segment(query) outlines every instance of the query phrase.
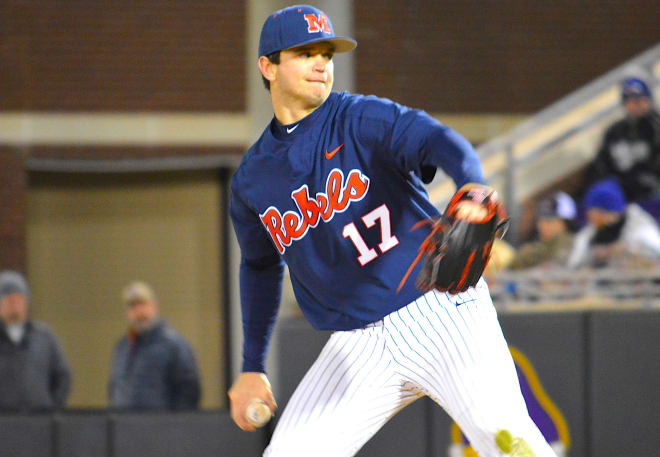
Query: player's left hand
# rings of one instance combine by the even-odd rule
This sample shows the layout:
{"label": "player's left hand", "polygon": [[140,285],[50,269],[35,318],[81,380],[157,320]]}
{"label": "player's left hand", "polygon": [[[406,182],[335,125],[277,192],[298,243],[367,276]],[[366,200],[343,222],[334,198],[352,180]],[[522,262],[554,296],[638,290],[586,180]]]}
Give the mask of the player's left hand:
{"label": "player's left hand", "polygon": [[432,221],[432,231],[422,244],[418,255],[401,282],[400,289],[418,260],[424,258],[423,264],[416,285],[423,293],[433,289],[454,294],[463,292],[477,283],[489,261],[491,249],[496,236],[502,236],[508,224],[505,210],[494,189],[480,184],[470,183],[461,187],[452,198],[442,217]]}
{"label": "player's left hand", "polygon": [[[486,219],[489,215],[489,209],[480,201],[473,199],[461,199],[456,202],[454,210],[454,216],[456,219],[463,220],[474,223],[479,223]],[[494,189],[488,186],[475,183],[467,183],[457,190],[456,194],[463,194],[472,190],[482,194],[493,194]]]}
{"label": "player's left hand", "polygon": [[265,402],[273,414],[277,407],[268,378],[264,373],[256,372],[243,372],[238,377],[230,389],[228,393],[230,400],[231,414],[232,418],[239,428],[245,431],[256,431],[255,426],[249,423],[246,418],[246,411],[250,402],[255,399],[259,399]]}

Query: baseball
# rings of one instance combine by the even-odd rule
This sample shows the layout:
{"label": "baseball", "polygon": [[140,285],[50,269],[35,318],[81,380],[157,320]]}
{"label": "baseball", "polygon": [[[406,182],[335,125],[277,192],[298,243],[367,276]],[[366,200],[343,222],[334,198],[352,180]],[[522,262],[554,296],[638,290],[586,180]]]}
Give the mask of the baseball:
{"label": "baseball", "polygon": [[246,417],[247,421],[256,427],[262,427],[271,419],[272,415],[271,411],[267,404],[263,401],[258,399],[253,399],[249,404],[246,410]]}

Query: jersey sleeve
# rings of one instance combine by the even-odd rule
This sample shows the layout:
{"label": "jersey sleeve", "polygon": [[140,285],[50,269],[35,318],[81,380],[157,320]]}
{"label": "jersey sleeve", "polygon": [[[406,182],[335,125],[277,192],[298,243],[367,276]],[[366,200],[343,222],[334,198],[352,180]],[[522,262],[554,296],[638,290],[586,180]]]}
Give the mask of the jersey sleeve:
{"label": "jersey sleeve", "polygon": [[360,135],[380,151],[387,152],[396,167],[405,173],[413,172],[426,183],[432,182],[436,168],[442,169],[455,183],[459,187],[469,182],[485,183],[483,173],[478,156],[470,143],[458,133],[434,119],[424,111],[409,108],[387,100],[373,97],[367,97],[361,114]]}
{"label": "jersey sleeve", "polygon": [[240,293],[244,338],[242,372],[265,372],[265,362],[271,333],[275,323],[281,297],[284,263],[270,240],[257,215],[239,196],[232,182],[232,191],[230,203],[230,214],[241,251],[240,278]]}

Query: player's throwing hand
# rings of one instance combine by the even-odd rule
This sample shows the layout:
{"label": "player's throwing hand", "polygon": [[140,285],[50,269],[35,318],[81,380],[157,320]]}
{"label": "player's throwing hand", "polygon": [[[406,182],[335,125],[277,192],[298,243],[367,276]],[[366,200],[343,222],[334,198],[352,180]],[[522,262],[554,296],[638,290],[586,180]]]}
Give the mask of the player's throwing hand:
{"label": "player's throwing hand", "polygon": [[257,372],[243,372],[239,376],[231,388],[228,393],[230,400],[231,414],[232,418],[239,428],[245,431],[256,431],[255,425],[248,420],[248,407],[255,399],[265,402],[269,407],[271,414],[278,408],[272,393],[269,381],[265,374]]}

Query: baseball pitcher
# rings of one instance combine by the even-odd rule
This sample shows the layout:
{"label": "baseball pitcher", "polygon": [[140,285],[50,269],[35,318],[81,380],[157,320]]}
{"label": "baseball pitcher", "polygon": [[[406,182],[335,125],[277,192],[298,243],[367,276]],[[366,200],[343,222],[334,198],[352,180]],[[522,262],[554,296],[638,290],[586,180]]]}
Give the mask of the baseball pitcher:
{"label": "baseball pitcher", "polygon": [[[299,4],[273,13],[265,20],[260,37],[258,66],[272,100],[274,117],[256,143],[249,149],[232,179],[231,216],[241,250],[240,282],[244,336],[242,372],[229,391],[233,418],[242,430],[255,430],[247,407],[256,399],[275,411],[276,405],[263,367],[280,300],[284,261],[288,266],[296,298],[306,318],[315,328],[335,331],[287,404],[264,456],[271,457],[352,456],[400,409],[425,394],[445,409],[459,425],[481,457],[508,455],[548,457],[555,456],[527,413],[514,366],[481,272],[489,258],[491,242],[504,229],[506,217],[495,192],[486,186],[477,154],[466,140],[425,113],[381,98],[333,92],[333,54],[354,50],[357,41],[335,35],[329,17],[314,7]],[[438,167],[454,180],[458,191],[443,216],[430,202],[422,184],[431,182]]]}

